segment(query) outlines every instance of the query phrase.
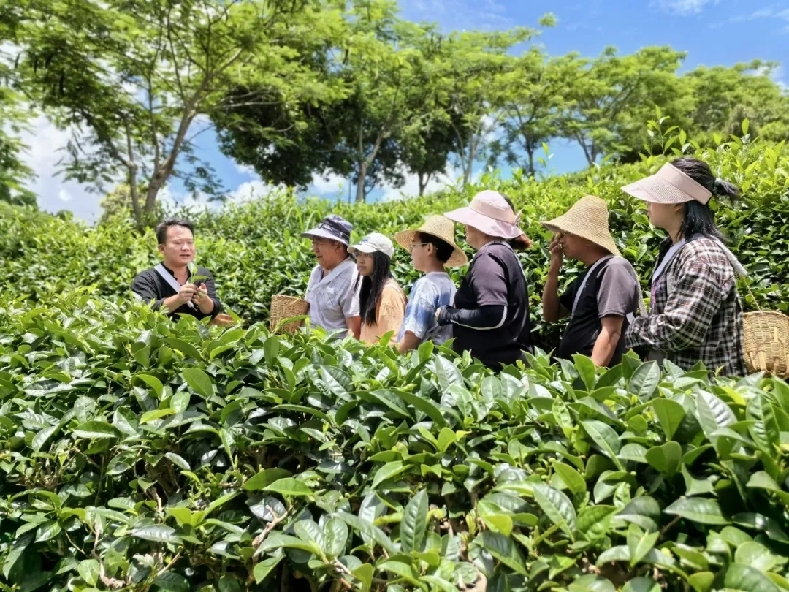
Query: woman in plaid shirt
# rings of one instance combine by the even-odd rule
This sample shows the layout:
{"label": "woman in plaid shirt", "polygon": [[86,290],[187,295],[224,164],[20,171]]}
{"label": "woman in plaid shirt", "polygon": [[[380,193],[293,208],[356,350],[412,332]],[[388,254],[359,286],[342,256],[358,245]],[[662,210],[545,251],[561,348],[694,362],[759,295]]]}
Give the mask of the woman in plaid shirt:
{"label": "woman in plaid shirt", "polygon": [[742,309],[736,286],[736,275],[745,275],[744,268],[722,242],[722,234],[715,224],[708,202],[712,196],[736,200],[739,196],[738,187],[713,175],[708,164],[693,158],[680,158],[662,167],[656,174],[622,188],[626,193],[647,202],[650,222],[655,226],[666,230],[669,236],[661,246],[656,269],[652,274],[651,305],[648,315],[636,318],[626,332],[626,348],[644,347],[649,350],[647,358],[660,361],[667,359],[688,371],[700,360],[707,369],[728,376],[745,374],[743,347]]}

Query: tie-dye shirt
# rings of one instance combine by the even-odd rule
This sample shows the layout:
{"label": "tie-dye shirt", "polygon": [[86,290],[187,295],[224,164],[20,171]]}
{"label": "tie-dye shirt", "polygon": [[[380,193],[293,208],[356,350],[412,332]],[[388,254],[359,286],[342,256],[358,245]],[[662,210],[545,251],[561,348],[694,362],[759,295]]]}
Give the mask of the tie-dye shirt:
{"label": "tie-dye shirt", "polygon": [[435,319],[435,313],[438,308],[452,304],[456,290],[454,283],[448,274],[444,272],[431,272],[416,281],[411,289],[400,334],[397,340],[401,340],[406,331],[411,331],[417,337],[424,341],[429,340],[440,345],[452,337],[452,329],[451,325],[438,326]]}

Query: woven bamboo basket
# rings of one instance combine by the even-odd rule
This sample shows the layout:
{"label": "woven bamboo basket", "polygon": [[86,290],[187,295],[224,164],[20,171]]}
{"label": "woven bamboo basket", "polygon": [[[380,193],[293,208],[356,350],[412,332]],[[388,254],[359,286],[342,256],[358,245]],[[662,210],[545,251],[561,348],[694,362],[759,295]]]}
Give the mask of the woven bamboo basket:
{"label": "woven bamboo basket", "polygon": [[289,318],[306,315],[308,311],[308,303],[304,300],[297,297],[282,295],[273,295],[270,308],[270,330],[279,332],[294,333],[303,325],[303,320],[296,320],[281,325],[282,320]]}
{"label": "woven bamboo basket", "polygon": [[774,376],[785,378],[789,377],[789,317],[777,311],[759,311],[744,313],[743,318],[745,364],[749,372],[764,372]]}

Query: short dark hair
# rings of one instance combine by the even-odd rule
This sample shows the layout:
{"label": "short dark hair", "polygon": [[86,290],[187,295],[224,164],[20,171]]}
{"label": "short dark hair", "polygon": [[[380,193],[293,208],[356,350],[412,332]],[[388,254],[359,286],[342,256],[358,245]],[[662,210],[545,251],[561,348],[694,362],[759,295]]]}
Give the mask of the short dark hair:
{"label": "short dark hair", "polygon": [[417,232],[415,237],[419,243],[420,242],[433,245],[436,251],[436,257],[442,264],[447,262],[452,255],[454,250],[454,247],[442,239],[430,234],[421,232]]}
{"label": "short dark hair", "polygon": [[159,245],[165,244],[167,239],[167,233],[170,227],[177,226],[187,228],[194,236],[194,228],[193,224],[185,220],[179,219],[169,219],[160,223],[155,230],[157,240]]}

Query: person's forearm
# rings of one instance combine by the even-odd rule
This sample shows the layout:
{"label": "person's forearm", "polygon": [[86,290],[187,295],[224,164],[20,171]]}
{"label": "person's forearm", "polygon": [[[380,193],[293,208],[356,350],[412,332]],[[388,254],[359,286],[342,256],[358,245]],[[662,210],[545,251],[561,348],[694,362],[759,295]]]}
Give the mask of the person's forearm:
{"label": "person's forearm", "polygon": [[440,309],[437,319],[439,325],[445,325],[451,323],[474,329],[485,330],[495,329],[502,326],[506,322],[507,307],[503,305],[486,305],[471,309],[464,309],[447,306]]}
{"label": "person's forearm", "polygon": [[398,349],[399,353],[406,353],[416,348],[420,345],[422,340],[418,337],[412,332],[407,330],[405,331],[402,339],[398,345]]}
{"label": "person's forearm", "polygon": [[172,312],[179,308],[182,304],[179,295],[175,295],[170,297],[166,298],[161,302],[161,306],[167,308],[168,312]]}
{"label": "person's forearm", "polygon": [[560,305],[558,293],[558,278],[559,270],[551,268],[547,276],[542,298],[543,310],[543,319],[547,322],[555,322],[559,320],[560,316]]}
{"label": "person's forearm", "polygon": [[353,336],[355,339],[359,339],[361,330],[361,316],[354,316],[352,317],[346,317],[346,325],[348,329],[349,334]]}
{"label": "person's forearm", "polygon": [[201,312],[206,315],[210,314],[214,311],[215,305],[213,298],[208,297],[200,299],[199,307]]}
{"label": "person's forearm", "polygon": [[611,360],[621,337],[621,332],[611,332],[605,327],[603,327],[594,345],[591,357],[594,364],[599,367],[607,366]]}

